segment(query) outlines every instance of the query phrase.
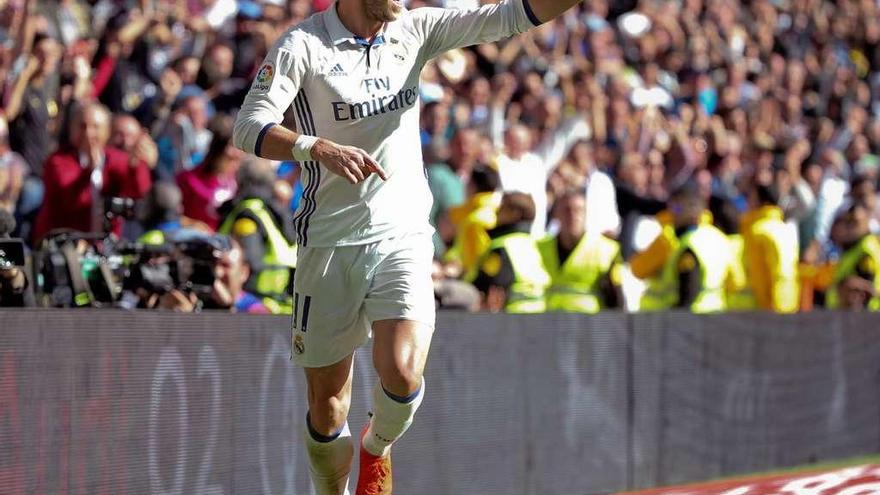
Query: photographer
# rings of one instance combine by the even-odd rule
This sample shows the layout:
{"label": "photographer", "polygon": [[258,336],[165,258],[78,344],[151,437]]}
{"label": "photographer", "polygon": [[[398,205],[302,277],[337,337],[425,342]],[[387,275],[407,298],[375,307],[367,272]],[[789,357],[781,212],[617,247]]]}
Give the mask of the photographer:
{"label": "photographer", "polygon": [[[5,210],[0,209],[0,307],[36,307],[33,290],[25,271],[24,248],[23,242],[19,239],[10,239],[10,233],[17,227],[13,216]],[[16,249],[16,256],[11,256],[12,249]]]}
{"label": "photographer", "polygon": [[134,307],[182,312],[198,312],[204,309],[266,314],[271,312],[273,300],[262,300],[244,290],[244,284],[250,274],[250,268],[246,263],[242,246],[226,235],[210,235],[188,229],[178,231],[176,238],[162,245],[142,244],[139,261],[132,268],[125,282],[126,290],[135,295]]}
{"label": "photographer", "polygon": [[218,257],[214,266],[214,280],[211,291],[203,301],[204,309],[217,309],[226,310],[238,313],[265,314],[271,313],[275,303],[269,298],[261,299],[245,290],[244,286],[250,274],[251,270],[245,259],[245,254],[240,244],[235,240],[223,235],[214,236],[220,240],[225,248],[218,253]]}

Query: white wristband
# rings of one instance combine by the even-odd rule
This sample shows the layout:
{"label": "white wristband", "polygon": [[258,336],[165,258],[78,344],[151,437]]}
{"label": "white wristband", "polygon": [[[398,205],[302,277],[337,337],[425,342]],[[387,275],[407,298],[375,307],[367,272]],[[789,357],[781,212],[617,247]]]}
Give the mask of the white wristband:
{"label": "white wristband", "polygon": [[293,145],[292,150],[294,160],[299,161],[309,161],[313,160],[311,153],[312,148],[318,140],[319,137],[300,134]]}

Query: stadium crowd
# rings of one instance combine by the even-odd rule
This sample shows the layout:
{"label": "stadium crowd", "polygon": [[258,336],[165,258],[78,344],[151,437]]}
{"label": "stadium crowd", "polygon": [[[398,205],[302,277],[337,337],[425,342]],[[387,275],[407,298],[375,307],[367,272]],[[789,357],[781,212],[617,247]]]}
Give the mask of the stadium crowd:
{"label": "stadium crowd", "polygon": [[[615,2],[589,0],[552,23],[511,39],[447,53],[425,67],[420,89],[422,153],[434,201],[436,299],[439,307],[513,312],[689,309],[698,312],[757,309],[790,312],[820,307],[880,310],[880,206],[877,201],[880,134],[880,3],[875,0],[650,0]],[[192,311],[201,307],[250,312],[287,312],[296,245],[290,222],[302,192],[297,163],[273,163],[246,156],[231,145],[232,119],[273,40],[316,10],[332,7],[329,0],[89,0],[0,0],[0,208],[14,217],[0,234],[25,239],[35,255],[27,270],[0,266],[0,300],[62,306],[108,304]],[[477,0],[410,0],[409,6],[472,7]],[[111,279],[122,269],[133,282],[114,288]],[[179,257],[191,260],[182,267],[163,269]],[[35,289],[42,297],[22,297]]]}

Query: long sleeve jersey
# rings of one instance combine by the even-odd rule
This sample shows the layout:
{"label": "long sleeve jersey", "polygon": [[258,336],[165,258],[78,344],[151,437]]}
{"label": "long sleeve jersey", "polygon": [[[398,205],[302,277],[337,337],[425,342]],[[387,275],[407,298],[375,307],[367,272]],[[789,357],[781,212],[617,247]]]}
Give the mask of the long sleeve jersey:
{"label": "long sleeve jersey", "polygon": [[301,246],[321,247],[364,244],[406,233],[433,232],[428,220],[432,200],[422,161],[419,132],[419,75],[425,63],[447,50],[509,37],[539,24],[526,0],[505,0],[471,10],[423,8],[403,12],[397,20],[388,23],[371,42],[351,34],[340,21],[335,4],[287,31],[270,50],[245,99],[235,125],[234,142],[241,150],[259,155],[261,142],[268,129],[281,122],[284,113],[293,105],[298,133],[322,137],[337,143],[362,148],[384,168],[389,176],[386,182],[374,174],[356,186],[314,161],[303,162],[304,193],[293,222]]}

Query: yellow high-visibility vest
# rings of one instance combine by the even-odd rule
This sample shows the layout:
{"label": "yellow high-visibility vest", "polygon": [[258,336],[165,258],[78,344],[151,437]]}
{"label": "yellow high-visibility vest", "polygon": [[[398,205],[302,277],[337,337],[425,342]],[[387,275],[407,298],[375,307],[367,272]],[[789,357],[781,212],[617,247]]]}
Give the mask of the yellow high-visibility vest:
{"label": "yellow high-visibility vest", "polygon": [[268,308],[273,312],[292,313],[291,297],[287,290],[291,280],[291,272],[296,266],[296,246],[289,243],[275,223],[271,214],[262,200],[258,199],[248,199],[238,203],[221,225],[217,232],[229,235],[232,231],[233,225],[243,212],[248,211],[259,221],[266,233],[267,243],[263,259],[263,263],[266,268],[257,273],[250,275],[256,278],[255,288],[258,296],[274,299],[277,303]]}
{"label": "yellow high-visibility vest", "polygon": [[745,264],[744,241],[742,236],[738,234],[733,234],[728,236],[732,253],[730,277],[727,286],[727,309],[737,311],[747,311],[756,309],[756,303],[752,289],[748,282]]}
{"label": "yellow high-visibility vest", "polygon": [[[874,235],[866,235],[857,244],[844,252],[837,264],[834,275],[832,285],[828,291],[826,304],[828,308],[833,309],[840,308],[840,298],[838,290],[840,284],[847,278],[856,274],[860,267],[869,264],[874,272],[873,284],[876,294],[880,294],[880,240]],[[870,311],[880,311],[880,297],[874,296],[869,300],[867,308]]]}
{"label": "yellow high-visibility vest", "polygon": [[620,254],[620,247],[618,243],[602,235],[590,236],[584,235],[564,262],[560,263],[558,252],[558,239],[552,235],[538,241],[538,246],[546,269],[552,282],[544,294],[548,311],[576,312],[594,314],[603,309],[598,286],[602,278],[612,270]]}
{"label": "yellow high-visibility vest", "polygon": [[666,310],[677,306],[679,290],[679,264],[684,253],[689,249],[696,256],[701,276],[700,291],[689,309],[695,313],[707,313],[723,311],[727,308],[725,289],[725,283],[729,275],[731,260],[731,248],[726,236],[714,226],[701,224],[686,233],[680,238],[659,275],[650,281],[648,288],[641,302],[641,310],[647,311]]}
{"label": "yellow high-visibility vest", "polygon": [[505,311],[509,313],[541,313],[547,310],[543,294],[550,283],[550,277],[543,265],[542,258],[535,239],[528,233],[516,232],[501,236],[491,241],[487,255],[498,249],[505,251],[511,262],[514,275],[514,282],[508,290]]}

